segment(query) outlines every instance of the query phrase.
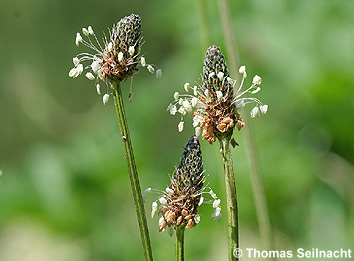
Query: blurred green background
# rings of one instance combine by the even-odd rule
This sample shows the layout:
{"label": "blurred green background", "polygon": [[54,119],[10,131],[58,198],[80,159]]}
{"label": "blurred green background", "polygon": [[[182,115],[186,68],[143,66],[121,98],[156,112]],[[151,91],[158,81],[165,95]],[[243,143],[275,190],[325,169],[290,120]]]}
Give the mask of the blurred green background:
{"label": "blurred green background", "polygon": [[[202,44],[200,19],[195,1],[141,1],[76,1],[2,0],[0,4],[0,171],[0,260],[143,260],[142,252],[125,160],[112,99],[104,106],[92,83],[82,75],[76,79],[69,78],[68,73],[72,66],[72,57],[88,49],[75,47],[75,35],[83,27],[91,25],[99,37],[124,16],[134,13],[141,15],[145,43],[142,50],[148,63],[153,63],[163,70],[163,78],[158,80],[144,69],[135,75],[133,83],[134,102],[128,103],[130,80],[123,85],[127,113],[142,189],[150,187],[163,190],[169,182],[168,174],[173,172],[187,141],[193,133],[190,116],[186,120],[186,129],[181,133],[177,132],[178,117],[170,116],[166,109],[175,91],[183,92],[183,83],[199,81],[205,50]],[[268,115],[251,121],[262,164],[263,175],[277,250],[311,249],[315,247],[327,250],[354,247],[354,72],[354,1],[306,0],[261,0],[239,1],[232,0],[231,6],[241,65],[246,65],[249,77],[247,85],[256,73],[263,78],[262,90],[257,97],[270,106]],[[243,130],[234,135],[240,146],[233,150],[238,192],[241,247],[262,249],[256,215]],[[203,216],[199,225],[186,232],[186,260],[226,260],[226,211],[220,223],[210,220],[212,208],[204,204],[200,210]],[[145,202],[155,260],[173,260],[174,240],[165,233],[158,233],[158,219],[150,219],[151,203],[157,196],[151,193]],[[202,144],[204,164],[210,185],[223,200],[224,192],[222,163],[217,143],[211,146],[204,140]],[[206,3],[212,44],[219,45],[226,55],[217,2],[209,0]]]}

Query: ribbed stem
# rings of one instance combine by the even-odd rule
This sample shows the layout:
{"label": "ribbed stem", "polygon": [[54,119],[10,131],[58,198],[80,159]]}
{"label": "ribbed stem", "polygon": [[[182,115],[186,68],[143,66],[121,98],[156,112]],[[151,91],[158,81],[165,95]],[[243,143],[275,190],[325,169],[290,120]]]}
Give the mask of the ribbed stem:
{"label": "ribbed stem", "polygon": [[184,261],[184,237],[185,225],[181,225],[177,227],[176,232],[176,246],[175,244],[176,250],[176,261]]}
{"label": "ribbed stem", "polygon": [[[257,153],[256,145],[253,137],[252,130],[249,119],[246,117],[244,118],[246,129],[245,133],[246,145],[251,171],[252,184],[260,230],[261,240],[265,249],[268,250],[275,250],[274,241],[266,197],[261,171],[260,164]],[[237,48],[231,15],[231,8],[228,0],[219,0],[219,6],[220,14],[229,61],[231,61],[230,71],[236,74],[238,66],[237,62],[238,62]],[[276,258],[270,258],[267,260],[276,260]]]}
{"label": "ribbed stem", "polygon": [[131,183],[132,192],[136,209],[142,243],[143,247],[144,255],[146,261],[153,261],[149,234],[142,195],[136,166],[132,147],[130,137],[124,106],[120,84],[117,82],[113,89],[114,93],[114,102],[116,110],[120,131],[122,138],[123,145]]}
{"label": "ribbed stem", "polygon": [[227,203],[228,232],[228,252],[229,260],[239,260],[233,255],[233,251],[239,247],[238,219],[238,209],[236,188],[234,175],[233,164],[230,142],[230,137],[224,137],[220,139],[223,158],[225,178],[226,195]]}

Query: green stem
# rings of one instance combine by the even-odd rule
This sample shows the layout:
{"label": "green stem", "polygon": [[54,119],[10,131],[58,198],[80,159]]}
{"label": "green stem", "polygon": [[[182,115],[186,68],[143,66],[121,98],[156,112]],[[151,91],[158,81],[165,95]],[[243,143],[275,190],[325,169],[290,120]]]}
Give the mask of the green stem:
{"label": "green stem", "polygon": [[239,61],[237,44],[236,38],[235,36],[232,22],[230,5],[228,1],[228,0],[218,0],[220,16],[221,19],[224,37],[228,56],[229,59],[228,59],[230,66],[232,75],[237,75],[238,61]]}
{"label": "green stem", "polygon": [[206,4],[206,0],[197,0],[197,9],[200,22],[201,31],[200,29],[202,40],[203,49],[203,53],[204,55],[204,50],[206,50],[210,44],[210,36],[208,22],[207,9]]}
{"label": "green stem", "polygon": [[[246,131],[245,133],[246,147],[248,155],[251,172],[252,185],[259,225],[262,244],[266,250],[275,250],[274,241],[266,197],[261,171],[260,164],[255,143],[252,132],[252,128],[249,120],[246,116],[244,120],[245,121]],[[233,27],[230,4],[228,0],[219,0],[219,7],[225,41],[226,43],[227,53],[229,57],[231,72],[236,75],[238,68],[238,55],[235,37],[235,31]],[[269,258],[268,260],[277,260],[273,259]]]}
{"label": "green stem", "polygon": [[[260,162],[257,151],[253,136],[254,138],[250,120],[247,118],[245,118],[245,126],[246,130],[245,133],[247,152],[250,164],[253,192],[259,224],[261,239],[263,246],[266,250],[273,250],[275,249],[271,223],[268,208],[264,186],[264,183],[262,178],[260,166]],[[269,257],[268,260],[276,260],[278,259]]]}
{"label": "green stem", "polygon": [[233,251],[239,247],[238,219],[238,209],[236,189],[234,174],[232,156],[230,142],[230,137],[221,137],[220,140],[223,158],[225,177],[225,181],[227,204],[228,228],[228,252],[229,260],[239,260],[233,255]]}
{"label": "green stem", "polygon": [[181,225],[177,227],[176,232],[176,246],[175,244],[176,250],[176,261],[184,261],[184,237],[185,225]]}
{"label": "green stem", "polygon": [[113,87],[114,95],[114,100],[117,116],[118,121],[124,149],[131,183],[132,192],[136,209],[142,243],[143,247],[144,255],[146,261],[153,261],[149,234],[142,195],[136,166],[129,132],[124,106],[120,84],[116,83],[117,84]]}

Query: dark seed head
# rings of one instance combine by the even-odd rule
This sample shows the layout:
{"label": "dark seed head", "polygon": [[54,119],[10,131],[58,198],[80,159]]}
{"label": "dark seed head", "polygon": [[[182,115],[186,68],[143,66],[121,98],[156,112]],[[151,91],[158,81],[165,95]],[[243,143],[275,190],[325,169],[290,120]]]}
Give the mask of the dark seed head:
{"label": "dark seed head", "polygon": [[192,136],[184,149],[180,162],[171,180],[172,183],[170,188],[173,192],[166,195],[167,197],[167,208],[161,211],[167,226],[172,226],[175,228],[180,225],[184,225],[189,228],[191,228],[196,225],[193,219],[197,214],[198,206],[203,188],[203,183],[204,179],[203,172],[203,164],[199,141],[196,136]]}
{"label": "dark seed head", "polygon": [[177,193],[184,193],[185,189],[189,189],[192,191],[198,191],[203,185],[201,181],[203,177],[203,166],[202,157],[201,153],[199,140],[196,136],[192,136],[189,140],[184,150],[177,169],[175,173],[174,178],[178,182]]}
{"label": "dark seed head", "polygon": [[225,94],[225,92],[229,91],[230,87],[230,83],[226,80],[220,80],[218,77],[218,73],[223,73],[223,78],[227,79],[229,76],[228,68],[227,68],[224,56],[220,50],[220,47],[213,45],[207,49],[204,62],[203,71],[203,85],[212,92],[221,91]]}
{"label": "dark seed head", "polygon": [[116,28],[117,33],[116,35],[116,39],[114,39],[116,42],[119,49],[120,50],[124,50],[129,47],[134,45],[136,53],[139,49],[140,47],[141,29],[141,20],[140,16],[135,14],[131,14],[130,16],[127,16],[123,18],[117,23]]}

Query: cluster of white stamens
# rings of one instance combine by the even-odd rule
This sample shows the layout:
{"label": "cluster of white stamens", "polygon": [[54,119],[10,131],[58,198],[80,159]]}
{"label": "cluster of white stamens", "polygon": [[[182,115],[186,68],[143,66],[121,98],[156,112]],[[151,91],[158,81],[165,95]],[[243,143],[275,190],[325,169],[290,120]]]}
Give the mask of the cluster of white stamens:
{"label": "cluster of white stamens", "polygon": [[[193,94],[185,94],[181,95],[178,91],[174,93],[174,101],[170,103],[167,109],[174,116],[177,112],[181,114],[181,119],[178,125],[179,132],[183,131],[184,125],[184,116],[188,113],[192,113],[198,110],[198,114],[194,113],[193,120],[193,126],[195,129],[195,133],[198,137],[201,133],[200,124],[204,121],[203,114],[203,110],[207,105],[203,101],[210,101],[210,99],[215,99],[210,96],[209,90],[202,85],[196,85],[192,88],[189,83],[185,83],[184,88],[187,93],[192,89]],[[247,90],[242,90],[245,78],[247,77],[245,65],[239,68],[239,73],[243,75],[240,85],[232,99],[237,109],[242,109],[247,103],[255,102],[257,105],[252,109],[250,114],[252,118],[259,116],[266,113],[268,109],[268,105],[263,104],[260,100],[254,97],[244,97],[245,95],[258,93],[261,89],[259,86],[262,81],[261,77],[257,75],[253,78],[252,84]],[[227,81],[234,87],[237,81],[229,77],[225,77],[223,72],[213,72],[209,74],[209,78],[216,75],[221,82]],[[216,99],[220,101],[225,97],[221,90],[215,92]]]}
{"label": "cluster of white stamens", "polygon": [[[98,40],[91,26],[88,26],[88,28],[82,28],[82,33],[87,39],[85,40],[79,32],[76,34],[75,43],[78,47],[81,44],[93,50],[95,54],[87,53],[81,53],[74,57],[73,60],[74,67],[69,71],[69,77],[75,78],[82,74],[84,70],[88,70],[84,76],[90,80],[96,80],[96,89],[98,94],[101,95],[101,87],[99,83],[97,83],[98,79],[103,80],[103,72],[101,64],[102,64],[103,56],[105,52],[110,52],[114,51],[115,45],[114,47],[113,35],[115,26],[113,26],[113,31],[110,35],[109,42],[106,37],[103,40],[104,45],[102,46]],[[146,68],[149,72],[154,73],[155,71],[154,66],[146,63],[145,57],[141,56],[139,61],[140,65]],[[110,88],[109,81],[104,81],[107,87],[106,90],[106,95],[105,93],[102,98],[104,105],[108,102],[110,93],[108,93]],[[135,50],[135,46],[129,46],[128,50],[129,56],[134,56]],[[118,62],[122,62],[124,58],[124,54],[119,51],[118,56]],[[161,68],[156,71],[156,77],[161,79],[162,75]],[[85,66],[83,65],[87,60],[91,63]]]}

